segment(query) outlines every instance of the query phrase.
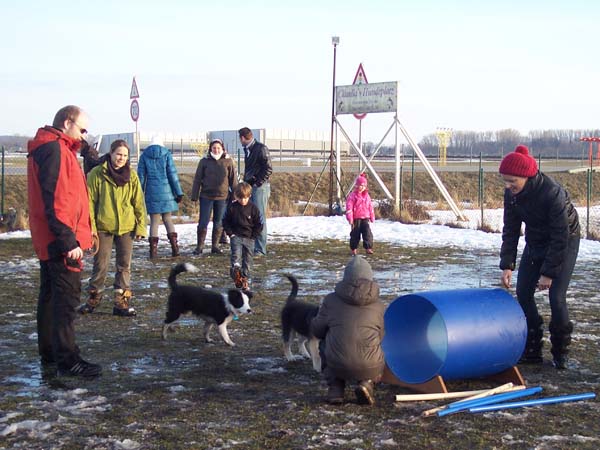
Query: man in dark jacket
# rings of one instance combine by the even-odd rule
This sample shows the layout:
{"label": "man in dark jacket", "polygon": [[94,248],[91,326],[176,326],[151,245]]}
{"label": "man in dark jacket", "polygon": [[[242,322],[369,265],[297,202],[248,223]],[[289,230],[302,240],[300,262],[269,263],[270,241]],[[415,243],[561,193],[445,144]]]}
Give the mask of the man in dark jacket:
{"label": "man in dark jacket", "polygon": [[384,334],[384,315],[385,307],[379,299],[379,286],[373,279],[372,269],[367,261],[361,256],[354,256],[345,268],[343,279],[335,287],[335,291],[325,297],[318,314],[311,322],[311,331],[318,339],[325,339],[324,351],[322,351],[323,373],[329,386],[327,401],[337,405],[344,401],[344,392],[346,381],[359,381],[355,393],[360,404],[374,404],[374,383],[379,381],[384,369],[384,357],[381,345]]}
{"label": "man in dark jacket", "polygon": [[37,314],[38,348],[43,364],[57,363],[59,374],[65,375],[91,377],[101,374],[101,366],[83,361],[75,341],[74,319],[76,315],[75,308],[79,304],[81,288],[80,281],[83,251],[92,247],[92,237],[86,181],[76,156],[83,137],[87,132],[88,117],[79,107],[70,105],[59,110],[56,114],[52,125],[39,129],[34,139],[28,142],[28,195],[30,228],[33,246],[40,261],[40,287]]}
{"label": "man in dark jacket", "polygon": [[554,365],[559,369],[565,369],[573,325],[569,320],[566,298],[566,294],[578,253],[580,238],[580,227],[577,212],[573,206],[565,189],[549,177],[539,171],[535,159],[529,155],[527,147],[519,144],[514,152],[507,154],[502,161],[499,169],[505,184],[504,207],[504,223],[500,256],[500,267],[503,271],[501,281],[506,288],[510,288],[513,271],[516,265],[517,249],[522,223],[525,223],[525,246],[519,266],[516,294],[526,316],[528,331],[525,351],[521,362],[542,363],[543,321],[536,306],[534,296],[536,289],[543,290],[549,289],[551,312],[550,330]]}
{"label": "man in dark jacket", "polygon": [[238,130],[240,141],[244,149],[245,156],[244,160],[245,164],[243,180],[252,186],[252,194],[251,201],[256,205],[260,212],[263,225],[262,231],[255,244],[255,254],[260,255],[266,255],[267,251],[267,232],[266,215],[270,193],[270,187],[269,178],[272,172],[272,167],[268,147],[255,139],[252,132],[249,128],[245,127]]}

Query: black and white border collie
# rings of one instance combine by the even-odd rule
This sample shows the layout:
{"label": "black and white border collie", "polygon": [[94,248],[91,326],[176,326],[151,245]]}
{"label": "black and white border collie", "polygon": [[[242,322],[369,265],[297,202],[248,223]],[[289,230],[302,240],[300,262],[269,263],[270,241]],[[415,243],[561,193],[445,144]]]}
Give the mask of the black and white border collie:
{"label": "black and white border collie", "polygon": [[[298,292],[298,284],[297,280],[293,275],[285,274],[291,283],[292,288],[285,305],[281,312],[281,319],[284,356],[289,362],[304,357],[312,358],[313,369],[319,373],[321,370],[321,360],[318,348],[319,340],[310,333],[310,324],[312,319],[318,314],[319,306],[310,304],[296,299]],[[299,342],[299,347],[300,355],[293,355],[291,350],[292,342],[296,337]]]}
{"label": "black and white border collie", "polygon": [[204,320],[204,335],[206,342],[213,342],[209,335],[212,328],[216,323],[220,335],[225,343],[231,346],[235,345],[228,335],[227,326],[237,314],[251,313],[249,298],[253,295],[249,292],[243,292],[237,289],[229,289],[226,294],[197,286],[179,285],[176,280],[177,275],[183,272],[199,272],[198,268],[188,263],[179,263],[172,269],[168,278],[168,283],[171,290],[168,300],[168,306],[162,332],[163,339],[167,339],[167,334],[173,323],[183,314],[190,312]]}

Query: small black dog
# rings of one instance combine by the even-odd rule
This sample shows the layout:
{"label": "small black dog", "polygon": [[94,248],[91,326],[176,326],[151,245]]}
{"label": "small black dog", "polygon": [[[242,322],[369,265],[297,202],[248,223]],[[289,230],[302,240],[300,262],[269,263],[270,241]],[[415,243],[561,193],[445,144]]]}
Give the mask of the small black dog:
{"label": "small black dog", "polygon": [[[298,292],[298,283],[296,278],[292,275],[286,274],[286,276],[292,284],[292,288],[285,305],[281,312],[281,316],[283,347],[284,355],[289,362],[298,358],[307,357],[312,359],[313,367],[317,372],[321,372],[321,360],[318,348],[319,340],[311,334],[310,329],[311,320],[318,314],[319,306],[313,305],[296,299]],[[291,349],[292,342],[297,336],[299,340],[299,350],[301,355],[293,356]]]}
{"label": "small black dog", "polygon": [[230,289],[226,294],[196,286],[178,285],[176,279],[178,274],[184,272],[197,272],[198,268],[188,263],[181,263],[172,268],[168,280],[171,291],[168,301],[168,306],[162,332],[163,339],[165,339],[172,324],[183,314],[190,312],[203,319],[205,323],[204,332],[206,342],[213,342],[209,335],[213,325],[217,324],[219,333],[225,343],[231,346],[235,345],[231,340],[227,331],[227,326],[237,314],[246,313],[251,313],[249,301],[252,295],[249,291],[242,292],[236,289]]}

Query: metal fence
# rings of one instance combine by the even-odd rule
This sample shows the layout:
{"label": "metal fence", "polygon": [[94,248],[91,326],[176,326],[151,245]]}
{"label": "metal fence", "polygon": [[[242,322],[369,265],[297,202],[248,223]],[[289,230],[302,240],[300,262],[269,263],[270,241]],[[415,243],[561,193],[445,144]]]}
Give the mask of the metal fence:
{"label": "metal fence", "polygon": [[[419,163],[410,158],[403,161],[401,176],[401,192],[403,212],[415,222],[422,222],[466,228],[480,229],[493,232],[500,232],[502,228],[502,183],[497,173],[498,161],[487,161],[470,159],[451,162],[444,166],[436,166],[436,161],[431,161],[442,180],[453,181],[450,193],[468,220],[460,222],[431,183],[427,186],[428,176],[419,167]],[[539,159],[538,163],[542,171],[547,172],[567,188],[579,213],[583,237],[600,240],[600,166],[583,166],[580,161],[560,163],[552,159],[545,160]],[[7,152],[3,146],[0,170],[0,230],[27,227],[27,209],[26,153]],[[272,156],[276,176],[281,176],[285,173],[311,172],[316,176],[326,163],[326,159],[313,159],[312,165],[304,158],[280,156],[276,151]],[[194,151],[186,151],[175,143],[164,143],[173,150],[175,163],[181,173],[194,174],[200,156]],[[392,159],[376,158],[373,165],[387,174],[388,181],[394,179],[390,169],[394,166]],[[361,169],[358,159],[344,159],[343,167],[346,173],[355,173]],[[243,156],[234,151],[232,155],[243,171]],[[567,175],[567,167],[571,173]],[[460,177],[464,175],[464,182]]]}

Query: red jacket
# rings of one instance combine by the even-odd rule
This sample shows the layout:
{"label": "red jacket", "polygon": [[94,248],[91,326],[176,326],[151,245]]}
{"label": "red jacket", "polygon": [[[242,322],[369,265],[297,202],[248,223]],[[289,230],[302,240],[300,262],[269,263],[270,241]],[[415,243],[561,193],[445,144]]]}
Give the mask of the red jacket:
{"label": "red jacket", "polygon": [[39,259],[43,261],[63,255],[78,246],[85,250],[92,247],[92,239],[88,197],[86,180],[77,158],[80,143],[53,127],[48,126],[39,129],[34,139],[28,142],[28,187],[29,221],[33,245]]}

